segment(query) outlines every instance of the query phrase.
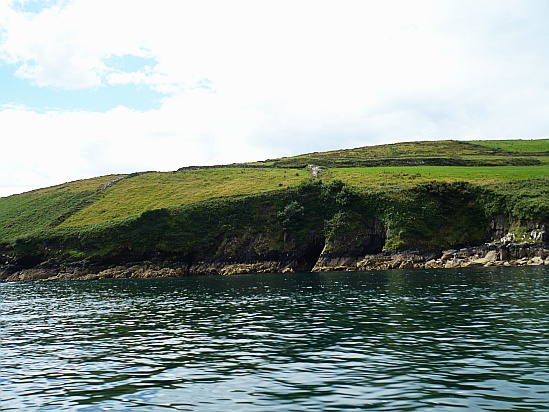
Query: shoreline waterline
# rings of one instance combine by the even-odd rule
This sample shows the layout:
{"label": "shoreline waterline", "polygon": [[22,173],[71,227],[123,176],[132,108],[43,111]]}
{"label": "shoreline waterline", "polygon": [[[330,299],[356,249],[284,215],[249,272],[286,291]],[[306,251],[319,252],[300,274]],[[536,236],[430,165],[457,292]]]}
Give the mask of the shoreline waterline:
{"label": "shoreline waterline", "polygon": [[265,273],[319,272],[346,271],[350,272],[401,269],[450,269],[454,268],[504,266],[509,267],[534,266],[549,266],[549,242],[536,243],[488,244],[480,246],[440,251],[413,251],[387,252],[358,257],[334,256],[322,253],[315,263],[304,264],[293,261],[268,261],[247,263],[223,262],[199,263],[191,264],[139,262],[115,265],[106,268],[98,265],[88,265],[84,262],[61,264],[47,262],[32,268],[4,270],[0,271],[0,282],[22,282],[68,280],[81,280],[179,277],[209,275],[227,275]]}

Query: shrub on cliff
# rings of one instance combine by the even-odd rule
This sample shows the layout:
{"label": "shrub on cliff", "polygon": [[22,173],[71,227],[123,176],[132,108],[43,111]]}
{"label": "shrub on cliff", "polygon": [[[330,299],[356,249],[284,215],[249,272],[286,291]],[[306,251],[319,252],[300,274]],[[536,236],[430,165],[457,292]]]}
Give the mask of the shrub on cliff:
{"label": "shrub on cliff", "polygon": [[401,192],[385,210],[385,221],[388,229],[386,245],[388,249],[437,249],[449,247],[456,247],[473,244],[480,244],[487,240],[487,231],[489,224],[489,219],[485,212],[484,205],[480,200],[485,190],[481,187],[467,182],[455,182],[451,183],[432,181]]}

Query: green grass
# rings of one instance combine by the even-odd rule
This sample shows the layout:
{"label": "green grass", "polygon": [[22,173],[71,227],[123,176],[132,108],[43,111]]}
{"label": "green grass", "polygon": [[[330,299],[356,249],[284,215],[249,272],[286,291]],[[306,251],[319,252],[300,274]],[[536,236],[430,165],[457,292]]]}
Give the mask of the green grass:
{"label": "green grass", "polygon": [[[126,176],[122,174],[114,174],[85,179],[77,180],[45,188],[38,189],[21,194],[24,195],[34,195],[38,196],[48,194],[54,192],[60,192],[75,193],[82,192],[97,191],[110,182]],[[20,196],[19,194],[14,196]]]}
{"label": "green grass", "polygon": [[[294,186],[310,177],[308,170],[276,169],[246,169],[216,168],[210,169],[181,171],[176,173],[150,173],[125,179],[103,192],[95,202],[80,210],[63,222],[60,227],[88,225],[139,214],[148,210],[173,207],[219,197],[255,194]],[[484,184],[514,180],[522,180],[549,175],[549,165],[535,166],[452,167],[440,166],[423,166],[364,168],[336,168],[324,170],[320,178],[326,182],[340,180],[352,186],[374,188],[389,186],[404,188],[435,180],[452,182],[461,181]]]}
{"label": "green grass", "polygon": [[[463,181],[483,185],[491,185],[511,199],[514,192],[501,185],[507,182],[540,180],[525,185],[546,185],[549,169],[549,139],[538,140],[490,141],[460,142],[456,141],[434,141],[393,144],[309,154],[254,163],[252,167],[220,167],[164,173],[155,172],[129,175],[103,191],[105,184],[125,175],[114,175],[82,180],[0,199],[0,242],[11,242],[18,238],[58,228],[63,229],[114,222],[123,222],[125,218],[136,216],[151,210],[172,208],[220,198],[259,194],[294,187],[310,178],[312,173],[303,166],[311,164],[321,165],[324,170],[319,178],[326,183],[338,180],[352,186],[372,191],[408,189],[422,183],[434,181],[458,182]],[[521,166],[438,166],[419,164],[423,159],[454,159],[490,164],[527,160],[539,161],[537,165]],[[545,193],[528,200],[528,190],[521,186],[520,204],[525,205],[534,213],[539,202],[545,203]],[[366,167],[349,167],[373,159],[382,163],[387,159],[415,163],[410,165]]]}
{"label": "green grass", "polygon": [[[312,153],[254,163],[250,164],[272,167],[304,167],[311,164],[329,167],[360,167],[397,166],[409,164],[449,165],[462,166],[495,165],[507,165],[533,163],[537,161],[532,155],[549,155],[549,144],[547,139],[531,141],[481,141],[469,142],[448,140],[442,141],[431,141],[411,142],[362,147],[351,149]],[[525,159],[524,155],[529,155]]]}
{"label": "green grass", "polygon": [[322,159],[345,158],[353,158],[374,157],[383,158],[406,157],[418,157],[429,156],[434,157],[439,156],[491,154],[495,152],[491,148],[479,147],[466,142],[449,140],[408,142],[361,147],[357,148],[307,154],[284,159],[296,159],[311,158]]}
{"label": "green grass", "polygon": [[488,148],[505,150],[505,151],[513,153],[545,153],[549,154],[549,139],[539,139],[535,140],[488,140],[470,141],[469,143],[476,144]]}
{"label": "green grass", "polygon": [[549,176],[549,164],[544,164],[539,166],[497,166],[475,167],[431,166],[424,166],[360,168],[340,168],[328,169],[322,177],[325,180],[340,180],[350,185],[371,187],[394,186],[409,187],[421,183],[435,180],[452,182],[459,181],[466,181],[479,184],[486,184],[516,180],[524,180],[533,178]]}
{"label": "green grass", "polygon": [[0,198],[0,241],[8,242],[22,236],[50,229],[62,221],[67,216],[75,211],[94,195],[106,184],[120,176],[105,176],[101,177],[77,181],[8,197]]}
{"label": "green grass", "polygon": [[219,197],[261,193],[295,185],[309,177],[309,171],[303,170],[261,169],[223,168],[211,168],[199,170],[188,170],[171,173],[149,173],[125,179],[105,191],[97,201],[76,213],[65,221],[61,227],[94,224],[107,220],[139,214],[148,210],[172,207]]}

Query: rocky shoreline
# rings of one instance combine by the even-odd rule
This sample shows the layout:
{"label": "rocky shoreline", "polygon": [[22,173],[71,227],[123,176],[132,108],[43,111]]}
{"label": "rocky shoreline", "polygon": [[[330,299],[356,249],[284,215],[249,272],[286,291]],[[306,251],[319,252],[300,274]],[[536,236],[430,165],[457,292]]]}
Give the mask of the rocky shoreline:
{"label": "rocky shoreline", "polygon": [[277,262],[259,262],[257,263],[243,263],[239,264],[229,263],[201,264],[190,266],[165,266],[154,264],[132,264],[115,266],[107,269],[87,268],[82,267],[57,269],[40,267],[18,270],[10,274],[0,273],[0,282],[7,282],[60,281],[75,280],[127,279],[134,278],[162,278],[191,276],[218,275],[226,276],[230,275],[260,273],[286,273],[295,271],[288,265],[284,265]]}
{"label": "rocky shoreline", "polygon": [[474,267],[507,266],[537,266],[544,265],[549,266],[549,245],[545,243],[513,243],[509,244],[488,244],[476,247],[471,247],[459,249],[452,249],[441,251],[413,251],[391,252],[369,255],[359,259],[353,258],[339,258],[321,257],[313,269],[315,272],[342,270],[350,271],[404,269],[432,269]]}
{"label": "rocky shoreline", "polygon": [[[489,244],[476,247],[438,251],[412,251],[386,252],[358,257],[333,257],[326,253],[322,253],[311,272],[337,271],[367,271],[401,269],[431,269],[498,266],[549,266],[549,243],[536,243]],[[144,278],[159,278],[210,275],[231,275],[261,273],[284,273],[302,271],[297,262],[264,261],[251,263],[230,263],[222,262],[187,265],[164,265],[147,263],[127,264],[106,268],[78,266],[61,266],[45,265],[12,271],[0,270],[0,282],[9,282],[57,281]]]}

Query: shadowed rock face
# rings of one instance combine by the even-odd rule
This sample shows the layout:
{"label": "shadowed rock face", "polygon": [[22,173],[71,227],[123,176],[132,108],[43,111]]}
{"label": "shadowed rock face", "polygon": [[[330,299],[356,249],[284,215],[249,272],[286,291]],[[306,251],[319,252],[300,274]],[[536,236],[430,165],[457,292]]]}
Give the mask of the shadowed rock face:
{"label": "shadowed rock face", "polygon": [[[133,256],[133,263],[127,260],[111,261],[107,269],[104,264],[89,264],[49,261],[30,261],[14,262],[10,254],[1,254],[5,261],[0,271],[0,281],[73,280],[86,280],[112,278],[137,278],[200,275],[223,275],[272,272],[277,273],[300,271],[328,271],[341,270],[350,271],[373,270],[449,268],[476,266],[504,266],[549,265],[549,244],[541,241],[546,238],[545,223],[529,222],[524,226],[531,230],[526,233],[529,242],[518,243],[509,241],[484,245],[444,250],[400,251],[387,252],[383,250],[388,232],[385,225],[379,218],[357,219],[351,216],[337,229],[325,237],[321,231],[311,232],[308,236],[298,239],[288,236],[282,248],[272,248],[268,234],[247,232],[241,235],[224,238],[214,250],[198,259],[192,258],[186,259],[157,254],[153,262],[145,263],[152,256]],[[490,230],[508,231],[505,220],[497,218],[490,223]]]}
{"label": "shadowed rock face", "polygon": [[386,229],[384,223],[377,218],[373,218],[363,226],[358,222],[351,222],[351,227],[341,234],[330,239],[327,239],[321,254],[312,271],[317,271],[321,268],[335,268],[347,266],[355,264],[366,255],[381,253],[386,241]]}
{"label": "shadowed rock face", "polygon": [[382,221],[375,218],[367,225],[362,227],[358,225],[344,234],[333,239],[327,240],[325,247],[312,271],[323,271],[344,270],[348,271],[402,269],[414,269],[447,268],[477,266],[512,266],[535,265],[549,265],[549,247],[547,243],[546,223],[538,221],[524,222],[522,226],[527,228],[528,232],[521,236],[521,239],[509,232],[510,226],[507,220],[500,215],[490,220],[489,233],[493,243],[447,250],[398,251],[388,252],[382,250],[385,243],[387,231]]}
{"label": "shadowed rock face", "polygon": [[[353,271],[403,269],[419,269],[502,266],[549,266],[549,244],[539,244],[521,243],[523,244],[491,245],[441,251],[417,251],[385,252],[358,257],[350,256],[328,259],[321,255],[312,270],[317,272],[328,271]],[[24,269],[9,273],[3,273],[0,277],[1,281],[87,280],[189,276],[202,275],[227,275],[261,273],[283,273],[307,270],[303,260],[288,260],[284,261],[267,261],[243,263],[219,262],[200,262],[190,265],[173,265],[168,267],[156,264],[120,265],[106,269],[74,267],[40,267]]]}
{"label": "shadowed rock face", "polygon": [[527,227],[529,232],[526,236],[535,241],[544,242],[548,241],[549,237],[547,233],[547,225],[543,222],[532,221],[527,223]]}
{"label": "shadowed rock face", "polygon": [[491,219],[490,223],[489,232],[491,241],[497,240],[501,240],[508,233],[509,225],[506,218],[503,216],[499,215]]}
{"label": "shadowed rock face", "polygon": [[549,237],[547,233],[547,223],[542,221],[534,220],[528,221],[523,224],[527,230],[527,233],[523,234],[519,239],[511,230],[511,226],[507,219],[503,216],[499,215],[491,219],[489,229],[490,240],[497,242],[506,243],[526,241],[545,242],[549,240]]}
{"label": "shadowed rock face", "polygon": [[[286,250],[282,249],[274,249],[269,246],[269,239],[261,233],[252,235],[248,234],[242,237],[234,236],[223,241],[214,255],[208,258],[204,259],[204,262],[210,264],[212,268],[222,267],[228,265],[241,265],[240,270],[249,270],[241,268],[255,265],[261,262],[268,262],[267,268],[277,268],[280,270],[291,267],[294,271],[310,271],[314,266],[318,260],[324,247],[324,238],[317,233],[313,233],[303,240],[299,241],[289,236],[286,237]],[[279,262],[275,264],[272,262]]]}

